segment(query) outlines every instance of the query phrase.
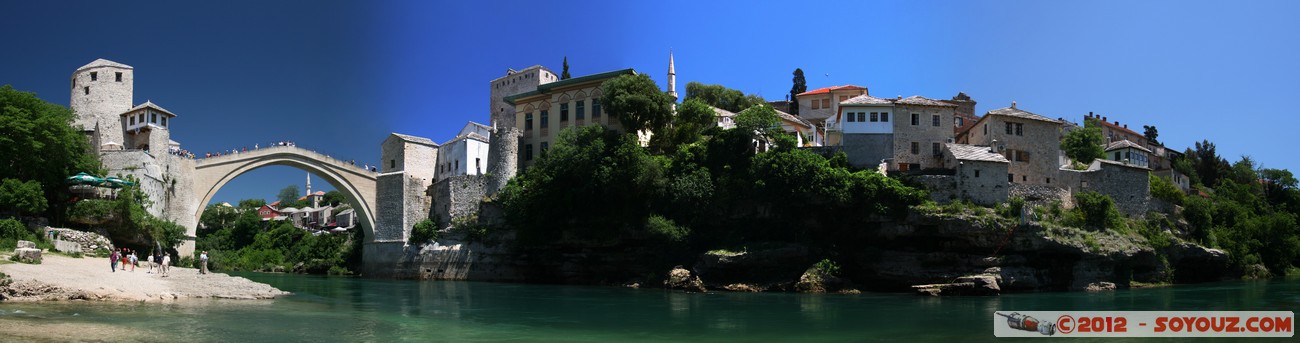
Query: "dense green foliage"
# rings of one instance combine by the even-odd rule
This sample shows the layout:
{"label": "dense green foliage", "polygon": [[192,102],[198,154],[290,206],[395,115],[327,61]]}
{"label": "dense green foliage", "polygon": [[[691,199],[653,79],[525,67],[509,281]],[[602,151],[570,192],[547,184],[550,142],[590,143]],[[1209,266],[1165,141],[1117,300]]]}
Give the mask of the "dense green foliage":
{"label": "dense green foliage", "polygon": [[717,107],[732,112],[739,112],[754,106],[767,103],[762,97],[755,95],[747,95],[738,90],[728,88],[721,85],[709,85],[696,82],[689,82],[686,86],[686,95],[685,99],[697,99],[711,106]]}
{"label": "dense green foliage", "polygon": [[25,182],[15,179],[4,179],[0,184],[0,212],[12,212],[21,215],[39,214],[44,212],[48,206],[42,187],[37,181],[31,180]]}
{"label": "dense green foliage", "polygon": [[1185,194],[1167,178],[1157,176],[1153,173],[1149,175],[1149,185],[1152,198],[1163,200],[1175,205],[1182,205]]}
{"label": "dense green foliage", "polygon": [[432,240],[436,240],[438,231],[437,225],[430,219],[426,218],[418,222],[413,226],[408,240],[408,244],[417,245],[428,242]]}
{"label": "dense green foliage", "polygon": [[797,68],[793,71],[792,86],[788,99],[792,103],[787,111],[792,114],[797,115],[799,114],[797,99],[797,95],[807,91],[807,85],[804,73],[801,68]]}
{"label": "dense green foliage", "polygon": [[209,268],[215,270],[278,271],[323,274],[347,273],[356,269],[360,253],[360,229],[351,234],[315,234],[299,229],[284,221],[263,221],[256,211],[265,201],[257,200],[243,200],[238,207],[228,207],[217,204],[209,205],[201,218],[195,252],[208,251],[210,257]]}
{"label": "dense green foliage", "polygon": [[1107,229],[1122,230],[1122,216],[1119,212],[1114,202],[1109,196],[1090,191],[1081,191],[1074,194],[1076,208],[1082,215],[1083,223],[1082,227],[1093,229]]}
{"label": "dense green foliage", "polygon": [[279,191],[276,199],[280,202],[281,206],[288,206],[292,204],[296,204],[301,196],[300,191],[297,185],[289,185]]}
{"label": "dense green foliage", "polygon": [[1105,152],[1103,148],[1105,141],[1100,129],[1094,126],[1089,126],[1071,131],[1062,138],[1060,145],[1061,150],[1070,158],[1078,163],[1089,164],[1095,160],[1104,156]]}
{"label": "dense green foliage", "polygon": [[24,240],[36,242],[40,240],[41,235],[32,231],[20,221],[13,219],[0,219],[0,250],[12,250],[16,248],[18,240]]}
{"label": "dense green foliage", "polygon": [[116,246],[132,248],[141,251],[151,251],[156,245],[166,249],[172,249],[181,243],[185,234],[185,228],[173,222],[158,218],[148,213],[146,208],[153,203],[140,188],[136,179],[129,175],[122,178],[136,184],[115,190],[116,199],[87,199],[76,202],[67,212],[68,220],[83,229],[102,228],[106,230],[109,238]]}
{"label": "dense green foliage", "polygon": [[565,56],[562,63],[562,72],[560,78],[562,80],[566,80],[571,78],[571,75],[569,69],[569,65],[567,62],[567,56]]}
{"label": "dense green foliage", "polygon": [[[78,129],[69,126],[75,116],[68,108],[41,100],[32,93],[19,91],[7,85],[0,88],[0,146],[0,179],[14,179],[23,182],[34,182],[40,187],[49,207],[36,212],[58,220],[63,213],[64,205],[71,196],[63,179],[81,172],[103,174],[97,156],[93,154],[87,140]],[[31,201],[23,200],[24,204],[32,204],[26,209],[36,209],[40,207]],[[26,199],[31,195],[25,192],[21,198]],[[24,192],[31,184],[24,184]]]}
{"label": "dense green foliage", "polygon": [[1143,125],[1144,131],[1144,137],[1152,144],[1160,144],[1157,139],[1159,135],[1157,128],[1153,125]]}
{"label": "dense green foliage", "polygon": [[658,132],[669,125],[673,118],[671,107],[673,100],[670,96],[659,90],[658,85],[646,74],[623,75],[605,82],[602,86],[602,95],[600,102],[608,113],[617,116],[623,128],[630,132],[636,132],[646,130]]}

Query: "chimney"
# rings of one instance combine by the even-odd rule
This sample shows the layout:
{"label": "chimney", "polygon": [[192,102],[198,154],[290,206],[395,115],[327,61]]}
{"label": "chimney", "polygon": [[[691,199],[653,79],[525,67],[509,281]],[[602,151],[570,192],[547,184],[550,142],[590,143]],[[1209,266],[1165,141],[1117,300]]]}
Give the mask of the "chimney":
{"label": "chimney", "polygon": [[1128,129],[1127,125],[1125,124],[1123,127],[1126,129]]}
{"label": "chimney", "polygon": [[998,143],[998,141],[993,139],[989,148],[989,152],[992,153],[997,153],[996,147]]}
{"label": "chimney", "polygon": [[1011,106],[1012,109],[1016,109],[1017,104],[1016,101],[1013,100]]}
{"label": "chimney", "polygon": [[1108,118],[1103,116],[1102,119],[1103,122],[1108,122]]}

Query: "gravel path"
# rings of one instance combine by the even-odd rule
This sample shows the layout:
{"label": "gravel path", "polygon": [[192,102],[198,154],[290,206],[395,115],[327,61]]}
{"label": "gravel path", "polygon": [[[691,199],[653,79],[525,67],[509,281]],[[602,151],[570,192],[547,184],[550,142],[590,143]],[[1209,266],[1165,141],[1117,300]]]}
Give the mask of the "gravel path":
{"label": "gravel path", "polygon": [[167,277],[151,272],[144,262],[132,272],[129,268],[125,271],[112,272],[107,258],[74,258],[46,253],[41,264],[29,264],[13,263],[0,265],[0,271],[10,276],[13,280],[8,286],[0,286],[0,301],[51,301],[79,299],[109,301],[171,301],[188,298],[265,299],[277,297],[288,293],[263,284],[221,273],[199,274],[197,269],[173,267]]}

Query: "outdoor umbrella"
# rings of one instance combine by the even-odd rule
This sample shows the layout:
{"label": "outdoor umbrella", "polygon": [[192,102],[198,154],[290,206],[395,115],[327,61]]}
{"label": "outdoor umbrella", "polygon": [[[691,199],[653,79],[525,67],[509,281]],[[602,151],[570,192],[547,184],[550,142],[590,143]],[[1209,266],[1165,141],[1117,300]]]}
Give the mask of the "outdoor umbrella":
{"label": "outdoor umbrella", "polygon": [[122,188],[122,187],[134,185],[134,183],[132,182],[115,177],[109,177],[105,179],[104,186],[107,187],[116,189],[117,188]]}
{"label": "outdoor umbrella", "polygon": [[78,174],[67,178],[67,183],[73,184],[92,185],[103,183],[105,180],[82,172]]}

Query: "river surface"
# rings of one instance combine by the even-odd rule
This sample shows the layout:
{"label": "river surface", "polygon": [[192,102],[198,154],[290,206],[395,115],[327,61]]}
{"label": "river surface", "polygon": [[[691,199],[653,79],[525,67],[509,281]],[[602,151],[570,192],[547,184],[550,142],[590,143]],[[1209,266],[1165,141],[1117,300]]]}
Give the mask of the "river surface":
{"label": "river surface", "polygon": [[681,341],[704,342],[740,341],[745,342],[992,341],[993,311],[1120,310],[1300,310],[1300,279],[1228,282],[1097,293],[1048,293],[1014,294],[992,297],[926,297],[903,294],[820,295],[773,293],[723,293],[691,294],[654,289],[437,281],[375,280],[358,278],[246,273],[240,275],[295,293],[280,299],[260,301],[194,300],[167,304],[74,302],[33,304],[0,303],[0,325],[29,325],[45,330],[68,330],[76,337],[93,340],[220,341],[320,342],[325,341],[420,342],[435,341],[594,342]]}

